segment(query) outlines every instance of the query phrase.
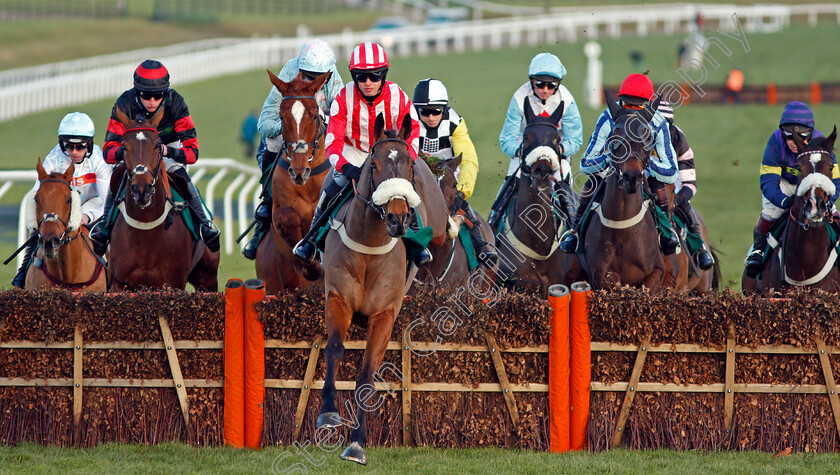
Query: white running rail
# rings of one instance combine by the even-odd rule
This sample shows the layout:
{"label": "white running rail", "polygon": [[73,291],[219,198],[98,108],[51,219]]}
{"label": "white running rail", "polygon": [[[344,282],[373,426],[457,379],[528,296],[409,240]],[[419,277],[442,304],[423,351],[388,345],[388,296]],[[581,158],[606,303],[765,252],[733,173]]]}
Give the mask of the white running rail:
{"label": "white running rail", "polygon": [[[235,239],[245,230],[252,220],[254,208],[258,203],[260,191],[259,181],[261,173],[258,167],[247,165],[230,158],[206,158],[189,167],[192,179],[200,189],[205,178],[210,177],[203,189],[203,197],[208,208],[214,214],[216,222],[222,224],[224,233],[222,239],[224,252],[228,255],[232,254],[248,241],[243,240],[239,247],[235,246]],[[37,178],[37,172],[33,170],[0,170],[0,199],[15,185],[23,185],[28,190],[33,186]],[[235,174],[236,178],[226,186],[222,199],[221,219],[216,214],[215,205],[216,189],[228,172]],[[29,235],[25,225],[24,201],[19,206],[17,246],[25,242]],[[237,206],[234,208],[234,196],[238,188],[240,193],[236,196]],[[18,257],[18,267],[23,257],[21,253]],[[248,206],[249,200],[252,206]]]}

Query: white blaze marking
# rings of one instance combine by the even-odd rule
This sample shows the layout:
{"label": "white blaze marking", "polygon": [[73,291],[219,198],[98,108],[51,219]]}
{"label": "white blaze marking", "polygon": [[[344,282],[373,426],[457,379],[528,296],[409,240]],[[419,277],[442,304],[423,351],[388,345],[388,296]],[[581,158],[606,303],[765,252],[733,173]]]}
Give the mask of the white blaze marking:
{"label": "white blaze marking", "polygon": [[388,157],[393,160],[397,160],[396,159],[398,155],[398,151],[396,150],[391,150]]}
{"label": "white blaze marking", "polygon": [[304,113],[305,109],[304,105],[297,99],[291,108],[291,112],[296,124],[298,137],[300,135],[300,124],[303,118]]}
{"label": "white blaze marking", "polygon": [[810,161],[815,170],[818,164],[821,160],[821,154],[819,153],[812,153],[810,156]]}
{"label": "white blaze marking", "polygon": [[146,139],[146,137],[142,131],[137,133],[136,138],[137,140],[142,141]]}

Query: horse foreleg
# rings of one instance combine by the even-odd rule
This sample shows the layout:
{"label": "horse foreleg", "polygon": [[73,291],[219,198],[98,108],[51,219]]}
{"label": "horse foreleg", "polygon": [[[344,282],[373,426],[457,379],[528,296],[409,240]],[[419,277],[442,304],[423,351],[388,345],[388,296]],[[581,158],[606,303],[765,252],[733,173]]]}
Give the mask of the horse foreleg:
{"label": "horse foreleg", "polygon": [[290,247],[294,247],[302,238],[301,219],[297,212],[294,208],[286,206],[278,209],[274,212],[274,217],[279,233],[284,240]]}
{"label": "horse foreleg", "polygon": [[[341,455],[341,459],[354,461],[366,465],[366,457],[364,447],[366,443],[366,413],[378,410],[386,400],[376,391],[374,379],[382,379],[380,366],[384,357],[393,327],[395,316],[394,308],[392,307],[372,315],[368,320],[367,339],[361,370],[356,383],[354,398],[358,408],[358,420],[350,435],[351,444]],[[377,378],[373,378],[376,373]]]}
{"label": "horse foreleg", "polygon": [[644,280],[643,285],[650,290],[651,294],[658,294],[661,289],[664,277],[664,272],[663,268],[655,267],[651,273],[646,276]]}
{"label": "horse foreleg", "polygon": [[335,403],[337,391],[335,385],[335,375],[337,363],[344,357],[344,342],[351,320],[352,312],[344,299],[333,290],[327,294],[325,316],[328,342],[325,351],[326,372],[324,386],[322,390],[322,407],[316,423],[317,427],[325,426],[334,427],[342,425]]}

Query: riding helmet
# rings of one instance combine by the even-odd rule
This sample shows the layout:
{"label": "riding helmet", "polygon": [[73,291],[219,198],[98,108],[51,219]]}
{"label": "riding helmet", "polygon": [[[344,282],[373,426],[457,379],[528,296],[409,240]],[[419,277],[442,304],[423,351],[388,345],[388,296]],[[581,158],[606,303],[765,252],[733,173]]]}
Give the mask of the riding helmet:
{"label": "riding helmet", "polygon": [[386,53],[383,47],[377,43],[365,42],[356,46],[352,52],[349,67],[350,71],[362,70],[369,71],[379,71],[388,69],[389,65]]}
{"label": "riding helmet", "polygon": [[319,39],[314,39],[305,43],[301,49],[298,58],[298,69],[305,71],[322,74],[329,71],[334,67],[336,60],[334,52],[327,42]]}
{"label": "riding helmet", "polygon": [[618,93],[619,99],[635,104],[642,104],[652,98],[654,94],[654,88],[652,82],[647,75],[634,73],[627,76],[620,86]]}
{"label": "riding helmet", "polygon": [[134,88],[139,91],[148,92],[166,92],[169,88],[169,81],[170,77],[167,69],[159,61],[153,60],[145,60],[134,70]]}
{"label": "riding helmet", "polygon": [[415,106],[444,106],[448,105],[448,96],[447,89],[441,81],[433,78],[429,78],[419,81],[415,88],[412,101]]}
{"label": "riding helmet", "polygon": [[68,143],[79,144],[77,143],[87,144],[87,149],[86,157],[92,153],[93,149],[93,138],[95,131],[95,127],[93,122],[88,115],[80,112],[73,112],[65,116],[61,121],[58,128],[59,147],[65,152],[64,142]]}

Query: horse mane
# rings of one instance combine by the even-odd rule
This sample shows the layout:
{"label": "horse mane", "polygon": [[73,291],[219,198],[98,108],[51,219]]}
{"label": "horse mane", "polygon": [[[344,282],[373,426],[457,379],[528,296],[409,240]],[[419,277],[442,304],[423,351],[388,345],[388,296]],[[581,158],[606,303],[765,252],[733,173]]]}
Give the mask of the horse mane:
{"label": "horse mane", "polygon": [[806,149],[806,151],[817,150],[825,150],[831,153],[834,149],[829,149],[826,145],[827,141],[827,137],[814,137]]}
{"label": "horse mane", "polygon": [[396,130],[385,130],[384,133],[386,138],[397,138],[398,136],[398,131]]}

